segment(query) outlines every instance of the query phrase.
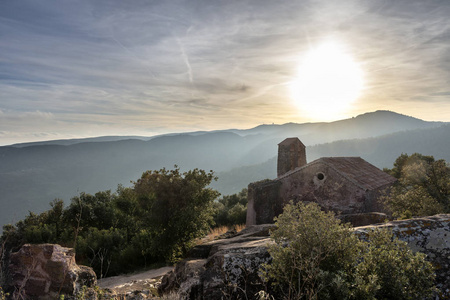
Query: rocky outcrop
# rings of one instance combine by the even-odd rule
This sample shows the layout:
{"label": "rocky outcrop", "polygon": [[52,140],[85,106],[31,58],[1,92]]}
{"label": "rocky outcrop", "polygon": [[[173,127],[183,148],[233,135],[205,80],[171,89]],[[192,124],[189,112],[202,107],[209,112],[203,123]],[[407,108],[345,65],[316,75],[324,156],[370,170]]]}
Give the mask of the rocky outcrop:
{"label": "rocky outcrop", "polygon": [[271,241],[269,237],[269,229],[274,228],[273,224],[251,226],[229,238],[214,241],[195,247],[187,259],[178,264],[174,270],[164,277],[159,288],[160,293],[167,293],[176,289],[182,299],[226,299],[244,297],[244,294],[253,295],[263,288],[259,272],[260,265],[271,261],[266,247]]}
{"label": "rocky outcrop", "polygon": [[11,254],[9,268],[9,281],[7,284],[11,292],[19,299],[59,299],[59,295],[65,295],[67,299],[79,293],[86,293],[86,288],[90,288],[95,286],[97,282],[96,275],[90,267],[77,265],[75,261],[75,254],[73,248],[67,248],[52,244],[40,244],[36,245],[26,244],[17,252]]}
{"label": "rocky outcrop", "polygon": [[[162,294],[177,290],[182,299],[235,299],[239,298],[258,299],[256,292],[269,288],[267,284],[263,285],[260,276],[260,268],[262,264],[270,262],[271,258],[267,251],[267,245],[272,242],[269,236],[269,230],[275,226],[267,224],[250,226],[232,237],[207,243],[196,247],[191,253],[190,257],[178,264],[174,270],[164,277],[159,289]],[[368,231],[377,228],[389,227],[399,239],[407,242],[414,251],[420,251],[426,254],[428,258],[436,267],[437,285],[441,292],[440,299],[450,299],[450,215],[448,214],[379,224],[354,228],[355,232],[363,239]]]}

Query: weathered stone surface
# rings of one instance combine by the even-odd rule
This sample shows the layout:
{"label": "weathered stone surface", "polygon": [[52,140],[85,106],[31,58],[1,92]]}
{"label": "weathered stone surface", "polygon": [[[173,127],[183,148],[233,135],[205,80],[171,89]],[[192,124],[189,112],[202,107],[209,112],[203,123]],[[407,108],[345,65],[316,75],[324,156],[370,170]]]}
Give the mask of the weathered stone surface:
{"label": "weathered stone surface", "polygon": [[[261,264],[269,261],[270,257],[266,249],[267,244],[271,242],[268,236],[270,228],[274,228],[273,224],[260,225],[250,226],[231,238],[213,241],[205,244],[210,249],[208,259],[189,258],[178,264],[174,270],[164,277],[159,288],[160,292],[165,293],[175,290],[177,290],[182,299],[232,299],[240,296],[243,297],[243,293],[254,295],[258,291],[262,289],[261,282],[258,271]],[[193,253],[199,253],[204,251],[193,251]],[[202,245],[203,249],[205,249],[205,245]]]}
{"label": "weathered stone surface", "polygon": [[270,223],[274,217],[282,213],[284,203],[278,200],[281,186],[282,185],[280,181],[263,180],[261,181],[249,184],[248,189],[248,198],[246,222],[247,226],[252,225]]}
{"label": "weathered stone surface", "polygon": [[306,165],[306,154],[305,145],[297,138],[288,138],[278,144],[278,149],[277,172],[277,176],[280,176],[299,167]]}
{"label": "weathered stone surface", "polygon": [[[257,299],[256,293],[271,286],[263,286],[259,274],[260,265],[271,261],[271,259],[267,251],[267,245],[272,242],[268,236],[270,228],[275,226],[267,224],[250,226],[242,231],[237,236],[227,239],[219,240],[207,243],[207,247],[198,252],[204,253],[204,249],[210,249],[208,259],[187,259],[177,265],[175,270],[164,277],[160,287],[160,292],[167,293],[177,289],[183,299]],[[430,261],[437,267],[437,285],[441,292],[440,299],[450,299],[450,214],[399,221],[394,221],[382,224],[354,228],[356,234],[363,238],[368,231],[377,228],[391,228],[394,234],[401,240],[406,241],[413,250],[425,253]]]}
{"label": "weathered stone surface", "polygon": [[73,249],[63,247],[53,244],[42,244],[36,245],[26,244],[17,252],[11,254],[9,268],[10,279],[8,283],[9,288],[16,296],[20,295],[25,299],[57,299],[59,295],[74,295],[81,290],[83,286],[92,287],[96,284],[96,276],[91,268],[84,266],[78,266],[75,261],[75,254]]}
{"label": "weathered stone surface", "polygon": [[387,214],[383,213],[373,212],[369,212],[371,213],[365,213],[353,214],[341,215],[337,217],[342,220],[341,221],[345,223],[349,223],[354,227],[365,226],[373,224],[382,223],[383,223],[389,220],[390,218]]}

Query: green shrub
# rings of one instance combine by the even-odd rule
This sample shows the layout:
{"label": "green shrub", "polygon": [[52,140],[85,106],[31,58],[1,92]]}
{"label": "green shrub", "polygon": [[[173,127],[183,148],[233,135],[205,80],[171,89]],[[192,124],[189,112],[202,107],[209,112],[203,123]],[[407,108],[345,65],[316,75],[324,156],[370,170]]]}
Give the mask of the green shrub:
{"label": "green shrub", "polygon": [[300,203],[296,204],[291,203],[285,206],[283,213],[276,218],[277,229],[272,232],[271,237],[276,243],[269,247],[269,252],[273,259],[272,263],[266,266],[266,272],[267,278],[275,282],[286,299],[330,299],[334,297],[340,299],[347,294],[351,286],[351,275],[354,270],[361,248],[357,237],[353,235],[349,226],[341,223],[331,212],[326,213],[320,210],[319,206],[313,203],[307,204]]}
{"label": "green shrub", "polygon": [[275,243],[268,248],[273,259],[271,263],[264,266],[264,273],[266,280],[272,281],[284,299],[422,299],[431,295],[434,290],[434,277],[432,265],[425,260],[425,255],[420,253],[412,253],[405,243],[396,239],[388,231],[373,231],[368,236],[368,241],[360,241],[347,224],[343,224],[330,212],[323,212],[317,204],[290,203],[285,207],[284,211],[276,220],[277,228],[270,234]]}
{"label": "green shrub", "polygon": [[413,253],[406,243],[395,238],[389,230],[374,230],[368,234],[368,242],[361,242],[364,248],[360,261],[356,269],[356,289],[354,293],[355,299],[423,299],[431,295],[435,289],[434,284],[434,274],[432,265],[424,259],[427,257],[422,253]]}

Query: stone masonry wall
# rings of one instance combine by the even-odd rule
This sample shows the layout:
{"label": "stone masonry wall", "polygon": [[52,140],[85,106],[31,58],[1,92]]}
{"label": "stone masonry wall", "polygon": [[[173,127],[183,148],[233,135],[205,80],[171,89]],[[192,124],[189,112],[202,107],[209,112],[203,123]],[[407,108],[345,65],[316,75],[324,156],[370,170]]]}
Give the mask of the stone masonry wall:
{"label": "stone masonry wall", "polygon": [[267,223],[273,223],[273,218],[281,213],[282,213],[284,204],[279,201],[279,193],[281,182],[267,180],[253,183],[248,186],[248,198],[246,226]]}
{"label": "stone masonry wall", "polygon": [[301,201],[318,203],[323,209],[332,211],[343,214],[347,214],[364,213],[365,203],[366,191],[360,187],[350,182],[332,168],[324,164],[319,163],[310,165],[299,172],[292,173],[288,176],[276,179],[282,182],[280,190],[280,197],[283,202],[283,207],[288,201],[292,200],[295,202]]}

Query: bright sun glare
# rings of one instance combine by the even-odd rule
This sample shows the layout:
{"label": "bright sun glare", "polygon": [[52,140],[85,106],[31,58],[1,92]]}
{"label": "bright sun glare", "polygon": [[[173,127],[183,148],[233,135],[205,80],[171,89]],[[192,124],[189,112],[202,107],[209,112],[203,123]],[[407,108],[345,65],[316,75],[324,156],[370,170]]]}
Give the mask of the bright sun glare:
{"label": "bright sun glare", "polygon": [[291,89],[293,98],[296,104],[302,112],[308,115],[313,119],[325,120],[329,120],[348,110],[350,106],[359,96],[363,86],[363,73],[359,66],[345,50],[343,46],[333,41],[328,41],[309,51],[299,65],[297,77],[291,84]]}

